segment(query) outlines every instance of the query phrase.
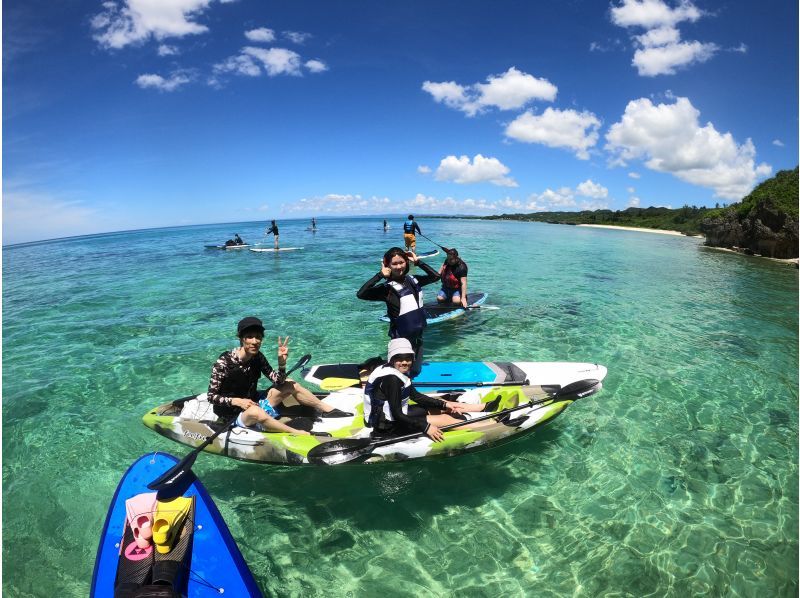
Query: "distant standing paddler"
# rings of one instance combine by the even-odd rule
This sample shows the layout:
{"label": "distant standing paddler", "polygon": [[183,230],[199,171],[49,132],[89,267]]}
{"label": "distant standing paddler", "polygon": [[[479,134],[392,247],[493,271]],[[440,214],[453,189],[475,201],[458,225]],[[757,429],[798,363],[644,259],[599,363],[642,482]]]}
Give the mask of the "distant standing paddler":
{"label": "distant standing paddler", "polygon": [[384,219],[383,222],[383,230],[386,231],[388,230],[388,224],[386,219]]}
{"label": "distant standing paddler", "polygon": [[314,217],[312,217],[311,222],[311,230],[314,231],[316,230],[316,221]]}
{"label": "distant standing paddler", "polygon": [[414,220],[414,216],[409,213],[408,219],[403,225],[405,247],[406,251],[416,252],[416,238],[415,233],[422,234],[418,225]]}
{"label": "distant standing paddler", "polygon": [[274,248],[277,250],[279,247],[279,231],[278,226],[275,220],[271,220],[271,225],[265,232],[265,236],[269,234],[274,234]]}

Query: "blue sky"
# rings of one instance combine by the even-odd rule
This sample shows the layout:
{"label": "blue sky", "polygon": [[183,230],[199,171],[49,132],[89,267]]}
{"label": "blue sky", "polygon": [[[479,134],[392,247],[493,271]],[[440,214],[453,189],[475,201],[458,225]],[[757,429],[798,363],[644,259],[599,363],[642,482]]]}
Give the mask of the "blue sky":
{"label": "blue sky", "polygon": [[737,201],[763,179],[798,164],[798,3],[783,0],[714,2],[669,0],[409,1],[128,0],[59,2],[32,0],[3,3],[3,244],[108,231],[204,223],[390,213],[490,214],[554,210],[724,204]]}

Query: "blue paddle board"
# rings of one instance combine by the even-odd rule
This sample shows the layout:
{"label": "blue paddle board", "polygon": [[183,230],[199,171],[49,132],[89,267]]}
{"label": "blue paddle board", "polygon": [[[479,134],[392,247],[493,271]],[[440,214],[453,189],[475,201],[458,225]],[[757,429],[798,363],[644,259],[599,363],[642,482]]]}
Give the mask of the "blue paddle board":
{"label": "blue paddle board", "polygon": [[[438,302],[431,302],[424,305],[426,320],[428,325],[436,324],[462,316],[467,310],[460,306],[455,306],[451,304],[438,304]],[[468,307],[476,307],[482,305],[488,299],[488,294],[483,292],[467,293]],[[379,318],[386,323],[390,321],[388,315],[384,315]]]}
{"label": "blue paddle board", "polygon": [[[263,596],[215,504],[199,480],[195,480],[182,495],[187,497],[195,496],[194,528],[188,574],[183,576],[181,595],[190,598],[197,598],[217,596]],[[166,453],[150,453],[143,456],[133,463],[123,476],[112,499],[100,538],[91,587],[91,597],[114,596],[115,580],[122,547],[122,553],[135,559],[136,546],[122,541],[126,517],[125,501],[138,494],[150,492],[146,486],[176,464],[179,459]]]}

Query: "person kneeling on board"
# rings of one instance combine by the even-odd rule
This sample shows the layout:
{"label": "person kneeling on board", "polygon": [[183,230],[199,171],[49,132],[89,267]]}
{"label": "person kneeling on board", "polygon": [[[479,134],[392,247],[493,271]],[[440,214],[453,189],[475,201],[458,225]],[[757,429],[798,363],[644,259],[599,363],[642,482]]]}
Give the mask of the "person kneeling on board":
{"label": "person kneeling on board", "polygon": [[465,308],[468,306],[467,299],[467,282],[468,268],[466,263],[460,258],[457,249],[447,249],[447,256],[439,271],[442,282],[442,287],[437,296],[437,300],[439,304],[449,302],[455,305],[460,305]]}
{"label": "person kneeling on board", "polygon": [[[421,393],[414,388],[411,380],[408,376],[414,360],[414,351],[409,341],[404,338],[395,338],[388,343],[388,362],[375,369],[370,375],[364,391],[364,421],[366,426],[372,428],[375,435],[399,435],[423,431],[428,437],[437,442],[443,440],[443,433],[439,428],[465,419],[462,413],[482,411],[486,407],[482,404],[468,404],[434,398]],[[415,401],[416,405],[409,405],[409,400]]]}
{"label": "person kneeling on board", "polygon": [[[260,350],[264,334],[263,324],[257,317],[246,317],[238,323],[237,330],[240,346],[221,354],[213,366],[207,395],[216,415],[227,420],[238,414],[236,422],[238,426],[273,432],[284,432],[305,435],[309,432],[292,428],[279,421],[278,406],[286,399],[291,397],[300,404],[311,407],[321,413],[321,417],[344,417],[353,415],[331,407],[318,399],[308,390],[292,380],[286,378],[286,362],[288,355],[288,336],[282,340],[278,336],[278,371],[274,370]],[[262,374],[275,385],[259,400],[256,383]]]}

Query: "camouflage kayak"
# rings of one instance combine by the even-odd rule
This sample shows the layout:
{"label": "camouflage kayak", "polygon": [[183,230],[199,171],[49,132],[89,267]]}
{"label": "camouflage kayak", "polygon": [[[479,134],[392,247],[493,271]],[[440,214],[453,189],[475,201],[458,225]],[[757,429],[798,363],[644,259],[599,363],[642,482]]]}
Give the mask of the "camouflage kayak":
{"label": "camouflage kayak", "polygon": [[[396,442],[382,440],[379,446],[371,446],[371,429],[364,426],[363,413],[363,391],[357,388],[347,388],[324,397],[325,402],[340,410],[355,413],[349,418],[321,418],[307,408],[299,406],[282,407],[281,421],[294,428],[310,431],[312,435],[261,432],[237,427],[222,433],[203,450],[236,459],[282,465],[306,465],[320,462],[313,458],[327,443],[358,442],[369,445],[357,462],[364,463],[389,462],[428,457],[449,456],[484,448],[526,435],[559,415],[577,399],[596,393],[602,386],[601,379],[581,380],[582,388],[580,392],[566,394],[536,386],[482,387],[458,393],[430,393],[434,396],[469,403],[484,403],[486,407],[483,412],[468,414],[473,420],[480,416],[482,420],[444,432],[444,441],[436,443],[424,436]],[[144,415],[143,424],[164,436],[191,447],[197,447],[222,427],[203,393],[161,405]]]}

